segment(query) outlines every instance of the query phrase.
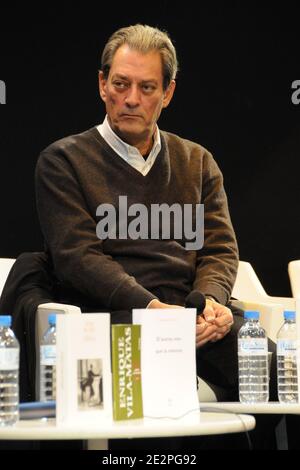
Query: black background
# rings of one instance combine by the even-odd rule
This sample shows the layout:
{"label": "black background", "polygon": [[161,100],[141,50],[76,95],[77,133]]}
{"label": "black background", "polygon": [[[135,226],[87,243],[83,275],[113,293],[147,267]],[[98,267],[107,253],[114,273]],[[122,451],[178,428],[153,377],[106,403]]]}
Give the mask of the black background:
{"label": "black background", "polygon": [[290,295],[287,268],[288,260],[300,258],[300,237],[299,210],[300,106],[292,104],[292,82],[300,78],[299,62],[300,40],[300,6],[285,2],[280,6],[263,6],[257,2],[177,2],[164,0],[160,2],[72,2],[57,5],[41,2],[32,7],[11,2],[10,7],[0,6],[0,79],[5,81],[7,89],[7,104],[0,107],[0,205],[1,209],[0,257],[15,257],[22,252],[42,249],[43,244],[35,208],[34,187],[34,168],[40,151],[50,143],[64,136],[82,131],[101,122],[104,116],[104,107],[98,96],[97,72],[104,43],[117,28],[139,22],[166,29],[177,46],[180,66],[175,97],[169,108],[163,114],[159,123],[160,127],[202,144],[212,152],[223,172],[232,218],[240,248],[240,258],[252,263],[268,293],[274,295]]}

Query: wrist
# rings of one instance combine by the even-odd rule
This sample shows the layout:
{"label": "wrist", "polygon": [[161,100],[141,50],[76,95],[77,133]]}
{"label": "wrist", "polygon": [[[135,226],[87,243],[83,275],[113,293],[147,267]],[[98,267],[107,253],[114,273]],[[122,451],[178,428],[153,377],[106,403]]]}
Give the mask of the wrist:
{"label": "wrist", "polygon": [[217,302],[215,298],[209,295],[204,297],[207,299],[205,300],[210,300],[212,302]]}
{"label": "wrist", "polygon": [[157,308],[157,307],[160,303],[160,301],[159,300],[155,298],[156,299],[152,299],[147,306],[146,309]]}

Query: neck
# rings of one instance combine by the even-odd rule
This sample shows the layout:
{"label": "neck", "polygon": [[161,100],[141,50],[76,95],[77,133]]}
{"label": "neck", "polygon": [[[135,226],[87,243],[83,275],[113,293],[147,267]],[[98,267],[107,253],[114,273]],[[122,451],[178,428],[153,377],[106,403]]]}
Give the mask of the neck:
{"label": "neck", "polygon": [[137,148],[143,157],[147,158],[152,148],[154,143],[154,139],[156,131],[156,125],[150,135],[148,131],[145,135],[141,136],[136,136],[124,134],[119,131],[115,129],[108,116],[108,122],[111,128],[119,138],[129,145]]}
{"label": "neck", "polygon": [[154,140],[154,136],[151,137],[149,141],[137,144],[138,145],[134,145],[139,151],[140,152],[142,156],[146,158],[150,153],[153,146]]}
{"label": "neck", "polygon": [[137,148],[143,157],[145,157],[150,153],[153,146],[154,141],[155,131],[154,131],[151,136],[146,136],[143,139],[139,138],[135,139],[134,136],[120,135],[119,136],[123,141],[129,145],[130,145]]}

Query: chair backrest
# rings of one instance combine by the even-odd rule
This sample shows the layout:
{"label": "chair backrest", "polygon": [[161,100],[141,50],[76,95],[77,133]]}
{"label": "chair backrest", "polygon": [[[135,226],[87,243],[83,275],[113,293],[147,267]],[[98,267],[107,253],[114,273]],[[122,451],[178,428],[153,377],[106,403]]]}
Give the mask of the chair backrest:
{"label": "chair backrest", "polygon": [[255,301],[261,300],[263,298],[268,296],[262,285],[252,266],[249,262],[240,261],[239,263],[237,276],[235,284],[231,295],[235,298],[244,300]]}
{"label": "chair backrest", "polygon": [[241,261],[240,260],[239,264],[237,277],[232,296],[240,301],[240,308],[244,309],[257,310],[260,312],[260,320],[262,325],[267,331],[269,338],[276,342],[277,333],[283,322],[283,314],[284,310],[296,310],[296,302],[294,298],[286,297],[281,297],[271,296],[267,294],[253,268],[250,263]]}
{"label": "chair backrest", "polygon": [[0,297],[4,286],[9,273],[15,261],[15,259],[9,258],[0,258]]}
{"label": "chair backrest", "polygon": [[288,271],[290,282],[292,294],[294,298],[300,297],[300,260],[295,260],[288,263]]}

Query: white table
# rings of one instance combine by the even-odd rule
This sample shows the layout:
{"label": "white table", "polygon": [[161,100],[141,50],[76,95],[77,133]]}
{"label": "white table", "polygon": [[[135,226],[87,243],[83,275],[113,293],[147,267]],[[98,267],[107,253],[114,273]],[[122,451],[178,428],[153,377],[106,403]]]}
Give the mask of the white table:
{"label": "white table", "polygon": [[[230,433],[243,432],[251,430],[255,427],[255,419],[253,416],[215,412],[195,412],[179,419],[146,419],[118,422],[106,419],[96,424],[91,422],[87,425],[72,425],[56,426],[55,419],[27,420],[20,421],[13,426],[0,428],[0,439],[11,440],[88,440],[88,449],[104,449],[107,444],[107,439],[124,438],[169,437],[175,436],[225,434]],[[99,440],[103,440],[101,445],[99,447]]]}
{"label": "white table", "polygon": [[[274,402],[250,404],[243,404],[239,402],[218,402],[214,403],[210,402],[200,402],[200,409],[205,410],[218,410],[221,412],[245,413],[258,414],[280,414],[284,415],[293,414],[295,415],[300,414],[300,404],[282,404],[278,402]],[[288,444],[285,415],[277,426],[275,431],[276,435],[278,450],[288,450]]]}
{"label": "white table", "polygon": [[220,411],[238,413],[265,414],[300,414],[300,404],[282,404],[278,402],[258,403],[249,404],[245,404],[238,402],[218,402],[214,403],[210,402],[200,402],[200,409],[213,411],[215,409]]}

